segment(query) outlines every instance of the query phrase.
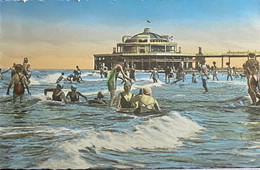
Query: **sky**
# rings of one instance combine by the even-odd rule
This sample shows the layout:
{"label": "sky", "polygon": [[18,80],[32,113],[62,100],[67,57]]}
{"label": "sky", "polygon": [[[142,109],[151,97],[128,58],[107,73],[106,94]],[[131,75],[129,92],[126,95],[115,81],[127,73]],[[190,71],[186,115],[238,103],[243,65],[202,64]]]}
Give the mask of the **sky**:
{"label": "sky", "polygon": [[[166,35],[173,36],[173,40],[182,48],[182,52],[189,53],[198,53],[198,47],[202,47],[203,53],[225,53],[230,50],[233,51],[260,51],[260,0],[79,0],[26,0],[22,1],[16,0],[2,0],[0,3],[0,12],[1,16],[0,21],[0,67],[5,68],[11,67],[13,63],[22,63],[24,57],[28,58],[32,69],[74,69],[77,64],[82,69],[93,69],[93,54],[111,53],[116,44],[122,42],[122,36],[126,35],[133,36],[142,32],[144,28],[150,28],[150,31],[162,35]],[[148,19],[152,23],[147,23]]]}

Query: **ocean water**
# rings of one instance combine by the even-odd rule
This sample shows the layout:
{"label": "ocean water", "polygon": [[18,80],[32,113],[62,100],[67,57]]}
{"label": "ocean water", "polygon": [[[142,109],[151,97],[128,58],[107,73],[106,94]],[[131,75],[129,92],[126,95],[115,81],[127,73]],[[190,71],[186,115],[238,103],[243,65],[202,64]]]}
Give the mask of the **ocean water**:
{"label": "ocean water", "polygon": [[[260,107],[252,106],[247,91],[246,79],[236,78],[232,81],[226,81],[226,74],[218,74],[219,81],[208,80],[209,93],[204,93],[200,78],[196,84],[191,84],[191,74],[186,75],[185,82],[179,82],[175,84],[164,84],[164,74],[160,73],[159,83],[153,83],[149,73],[136,73],[136,81],[132,88],[132,93],[137,94],[141,86],[147,85],[152,88],[154,98],[156,98],[162,110],[162,114],[154,115],[137,116],[131,114],[117,113],[113,107],[103,106],[91,107],[82,99],[78,104],[64,104],[60,102],[50,102],[43,93],[44,88],[55,88],[55,82],[62,71],[68,76],[72,71],[68,70],[33,70],[30,87],[31,96],[26,93],[24,103],[11,104],[9,96],[5,95],[9,79],[9,73],[4,74],[4,80],[0,81],[0,168],[71,168],[75,169],[80,168],[238,168],[253,168],[260,167]],[[105,99],[110,100],[106,85],[106,78],[101,79],[98,73],[91,71],[82,71],[83,82],[77,83],[78,91],[85,95],[90,99],[96,97],[97,92],[101,90],[105,93]],[[67,93],[70,89],[70,83],[65,83],[64,92]],[[117,94],[123,90],[122,84],[118,81]]]}

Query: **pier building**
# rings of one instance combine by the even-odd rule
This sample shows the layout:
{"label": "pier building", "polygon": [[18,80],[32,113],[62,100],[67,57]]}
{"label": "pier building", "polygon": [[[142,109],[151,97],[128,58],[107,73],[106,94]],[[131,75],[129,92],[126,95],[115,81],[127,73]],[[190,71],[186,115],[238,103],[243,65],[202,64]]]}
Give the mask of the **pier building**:
{"label": "pier building", "polygon": [[94,70],[98,70],[101,65],[106,65],[110,70],[114,64],[119,63],[123,63],[134,67],[139,70],[150,70],[155,67],[159,69],[163,69],[168,66],[178,68],[181,63],[184,65],[184,69],[192,69],[197,68],[201,60],[209,58],[221,58],[221,68],[225,67],[224,62],[224,58],[227,59],[231,64],[231,58],[248,58],[250,53],[255,53],[256,57],[260,57],[260,52],[252,52],[248,51],[244,52],[229,52],[221,54],[202,54],[202,48],[198,46],[198,53],[184,53],[181,51],[181,47],[178,47],[176,42],[173,41],[173,36],[165,35],[159,35],[155,33],[151,32],[149,28],[145,28],[142,32],[137,34],[133,36],[126,36],[126,35],[122,37],[122,42],[117,43],[116,47],[113,48],[113,52],[109,54],[94,54]]}

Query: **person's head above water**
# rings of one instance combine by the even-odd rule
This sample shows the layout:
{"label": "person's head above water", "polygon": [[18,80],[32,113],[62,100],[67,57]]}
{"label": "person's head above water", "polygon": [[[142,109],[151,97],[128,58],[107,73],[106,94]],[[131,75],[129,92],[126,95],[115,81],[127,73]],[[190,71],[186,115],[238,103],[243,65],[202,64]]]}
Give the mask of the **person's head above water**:
{"label": "person's head above water", "polygon": [[249,57],[249,58],[253,59],[251,58],[255,58],[255,54],[253,53],[249,53],[248,55]]}
{"label": "person's head above water", "polygon": [[131,83],[127,81],[124,83],[124,91],[129,92],[131,89]]}
{"label": "person's head above water", "polygon": [[71,86],[71,90],[74,91],[76,91],[77,87],[75,84],[72,84]]}
{"label": "person's head above water", "polygon": [[146,86],[145,86],[141,89],[143,89],[143,94],[150,95],[152,94],[152,91],[150,87]]}
{"label": "person's head above water", "polygon": [[15,70],[18,74],[19,73],[23,71],[23,66],[20,64],[16,64],[15,66]]}
{"label": "person's head above water", "polygon": [[64,83],[63,82],[59,82],[57,85],[57,87],[61,88],[61,90],[64,86]]}
{"label": "person's head above water", "polygon": [[27,63],[28,63],[28,58],[26,58],[28,57],[24,58],[24,62]]}
{"label": "person's head above water", "polygon": [[97,98],[101,99],[105,97],[104,96],[102,92],[103,91],[99,91],[97,95]]}

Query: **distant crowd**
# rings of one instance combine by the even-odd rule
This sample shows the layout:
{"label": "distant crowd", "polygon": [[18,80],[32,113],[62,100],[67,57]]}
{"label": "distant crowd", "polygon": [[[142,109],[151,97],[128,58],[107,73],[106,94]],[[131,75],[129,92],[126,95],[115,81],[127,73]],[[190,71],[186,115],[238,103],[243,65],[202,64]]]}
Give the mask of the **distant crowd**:
{"label": "distant crowd", "polygon": [[[62,101],[66,103],[79,101],[79,97],[83,97],[90,104],[100,104],[104,105],[108,104],[111,108],[114,105],[116,97],[116,91],[117,79],[120,78],[124,84],[124,91],[118,94],[117,98],[116,107],[117,111],[140,113],[148,111],[155,111],[160,112],[161,110],[159,104],[152,96],[152,91],[150,87],[146,86],[142,87],[137,95],[131,94],[131,86],[136,81],[135,76],[135,64],[130,67],[126,64],[115,64],[109,72],[108,69],[103,63],[100,67],[100,74],[101,78],[107,78],[107,85],[110,96],[109,102],[104,101],[104,95],[102,91],[98,92],[97,97],[93,100],[89,100],[83,95],[77,91],[77,87],[75,83],[71,85],[71,91],[66,94],[62,90],[64,86],[64,81],[68,81],[71,83],[76,82],[80,83],[82,80],[80,67],[76,65],[76,68],[71,75],[65,77],[63,72],[59,77],[56,82],[57,83],[56,88],[48,89],[44,89],[45,96],[48,92],[52,92],[52,96],[51,100],[58,101]],[[235,67],[231,68],[230,63],[226,62],[227,68],[227,80],[233,80],[232,76],[239,77],[247,77],[248,92],[251,98],[252,105],[260,105],[260,88],[259,86],[260,82],[259,63],[255,58],[255,54],[249,54],[250,59],[243,64],[244,71],[243,75],[238,73]],[[3,74],[11,70],[11,78],[6,94],[9,95],[11,86],[14,85],[13,92],[13,101],[14,103],[19,96],[22,103],[25,90],[26,88],[29,95],[30,93],[29,87],[31,75],[30,66],[28,62],[28,58],[24,58],[23,64],[15,64],[9,69],[2,72],[0,67],[0,79],[4,79]],[[207,85],[207,81],[209,78],[209,70],[213,76],[213,80],[219,80],[217,75],[218,69],[214,61],[212,66],[206,65],[205,60],[200,61],[198,72],[199,76],[197,77],[195,73],[192,73],[192,83],[198,83],[197,78],[201,78],[203,87],[205,91],[205,93],[209,91]],[[169,84],[170,83],[175,84],[180,81],[185,81],[184,63],[182,61],[178,68],[168,66],[164,69],[165,77],[165,83]],[[154,83],[158,82],[159,75],[157,69],[153,67],[150,77]],[[122,77],[118,76],[121,72]],[[170,82],[172,78],[174,81]]]}

